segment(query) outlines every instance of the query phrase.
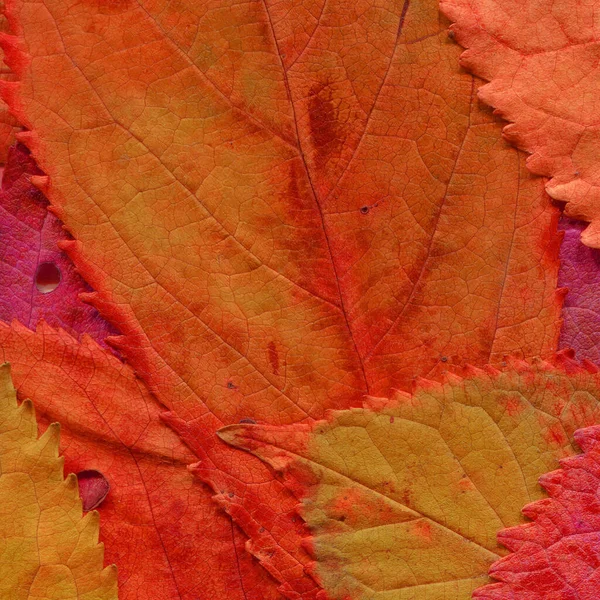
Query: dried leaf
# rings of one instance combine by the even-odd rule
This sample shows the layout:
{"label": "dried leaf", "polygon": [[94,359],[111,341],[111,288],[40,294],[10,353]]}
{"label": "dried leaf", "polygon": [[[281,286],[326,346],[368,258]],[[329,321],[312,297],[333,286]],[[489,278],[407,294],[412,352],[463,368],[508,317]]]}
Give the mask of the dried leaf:
{"label": "dried leaf", "polygon": [[114,565],[103,568],[103,545],[98,543],[99,515],[94,511],[82,516],[82,506],[78,495],[77,477],[71,473],[65,480],[63,473],[63,461],[58,455],[59,425],[53,422],[39,439],[33,404],[28,400],[17,406],[16,394],[11,381],[9,365],[0,365],[0,597],[12,600],[117,600],[116,569]]}
{"label": "dried leaf", "polygon": [[41,192],[31,184],[31,177],[42,175],[24,146],[18,145],[10,150],[0,189],[0,238],[2,242],[0,249],[0,319],[9,322],[15,318],[28,327],[33,329],[42,317],[52,326],[61,327],[76,336],[84,332],[89,334],[102,344],[107,335],[116,333],[115,329],[100,317],[96,310],[79,301],[78,294],[92,291],[76,271],[70,259],[58,249],[57,242],[69,239],[60,222],[48,209],[48,203]]}
{"label": "dried leaf", "polygon": [[212,486],[221,502],[254,540],[249,546],[292,598],[313,598],[318,588],[305,572],[311,559],[299,546],[304,527],[294,517],[295,500],[260,462],[224,446],[214,435],[219,426],[247,419],[280,425],[322,418],[327,409],[358,405],[365,393],[387,394],[392,387],[407,388],[415,375],[438,377],[448,364],[501,362],[506,352],[526,357],[553,353],[558,335],[560,302],[555,290],[557,263],[556,210],[550,206],[540,180],[526,175],[522,156],[499,138],[500,123],[476,102],[477,81],[457,68],[458,47],[449,41],[435,0],[418,4],[336,0],[300,6],[290,2],[156,1],[82,2],[11,0],[9,14],[15,35],[1,40],[19,83],[2,85],[3,96],[29,132],[19,135],[48,177],[33,178],[76,241],[61,244],[96,291],[86,297],[124,335],[111,340],[169,411],[168,421],[202,461],[195,472]]}
{"label": "dried leaf", "polygon": [[600,34],[595,4],[582,0],[545,0],[524,3],[520,0],[441,0],[440,8],[455,24],[452,29],[457,41],[468,49],[461,57],[461,63],[475,74],[491,82],[480,90],[480,99],[496,108],[496,112],[514,123],[504,128],[504,136],[532,154],[527,163],[531,171],[551,178],[545,188],[553,198],[567,202],[565,211],[568,216],[589,221],[590,225],[582,234],[582,242],[593,247],[600,247],[600,173],[597,150],[600,139],[598,120],[600,109],[596,99],[600,81],[600,70],[597,59],[600,42]]}
{"label": "dried leaf", "polygon": [[[9,149],[15,140],[15,135],[21,128],[17,120],[9,111],[8,107],[4,101],[0,99],[0,164],[6,162]],[[4,62],[4,58],[3,51],[0,51],[0,79],[11,81],[15,81],[15,76]],[[4,13],[5,9],[5,1],[0,0],[0,34],[5,34],[9,33],[10,29],[8,22]]]}
{"label": "dried leaf", "polygon": [[573,430],[599,421],[600,374],[586,371],[563,357],[565,365],[512,363],[506,372],[473,370],[464,380],[452,375],[445,385],[420,380],[413,394],[397,393],[391,400],[370,398],[365,408],[332,412],[326,420],[311,425],[297,424],[283,427],[249,424],[228,426],[218,433],[227,442],[252,452],[279,472],[301,502],[301,513],[315,536],[306,542],[314,549],[316,575],[323,583],[329,599],[360,599],[467,600],[475,588],[485,583],[488,566],[506,552],[495,538],[499,530],[522,522],[521,507],[543,496],[538,477],[557,466],[558,460],[574,454]]}
{"label": "dried leaf", "polygon": [[587,359],[596,363],[600,363],[600,251],[580,244],[580,236],[585,226],[583,222],[562,219],[559,227],[565,233],[560,252],[560,266],[558,284],[568,290],[562,312],[563,324],[559,341],[559,348],[573,348],[579,360]]}

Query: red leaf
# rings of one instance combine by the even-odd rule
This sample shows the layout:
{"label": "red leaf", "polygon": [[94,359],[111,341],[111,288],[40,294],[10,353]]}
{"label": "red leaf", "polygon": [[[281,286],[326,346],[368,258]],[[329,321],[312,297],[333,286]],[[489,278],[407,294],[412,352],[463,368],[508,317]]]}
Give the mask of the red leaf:
{"label": "red leaf", "polygon": [[523,513],[534,522],[504,530],[499,535],[499,541],[513,553],[492,564],[490,575],[501,582],[477,589],[473,596],[479,600],[546,600],[550,598],[591,600],[597,598],[600,576],[600,426],[595,426],[575,432],[575,439],[585,454],[561,460],[561,469],[547,474],[540,478],[540,483],[548,492],[550,498],[535,502],[525,507]]}
{"label": "red leaf", "polygon": [[580,241],[580,235],[587,224],[563,218],[559,228],[565,233],[560,252],[560,267],[558,283],[562,287],[568,289],[562,312],[563,323],[559,344],[560,348],[573,348],[579,361],[586,359],[596,363],[600,362],[600,255],[599,249],[585,247]]}
{"label": "red leaf", "polygon": [[57,248],[57,242],[69,239],[59,220],[48,210],[48,203],[41,192],[31,183],[31,177],[42,175],[24,146],[18,145],[10,149],[0,188],[0,236],[2,240],[0,251],[0,319],[8,322],[15,318],[32,329],[42,317],[52,326],[60,326],[73,335],[88,333],[102,344],[107,335],[116,333],[115,329],[100,317],[95,309],[82,303],[78,298],[80,293],[91,291],[76,271],[70,259]]}
{"label": "red leaf", "polygon": [[[500,123],[474,99],[478,82],[457,67],[458,50],[440,24],[437,4],[331,0],[316,7],[259,0],[244,3],[182,0],[179,4],[86,1],[72,6],[60,0],[10,0],[10,14],[16,36],[1,39],[19,83],[2,85],[3,95],[29,132],[19,135],[50,179],[35,179],[76,241],[60,244],[96,291],[86,297],[124,335],[110,339],[169,411],[166,419],[202,461],[195,471],[216,490],[218,499],[253,538],[249,546],[292,598],[312,598],[319,590],[309,575],[311,559],[301,547],[303,527],[294,517],[294,499],[260,462],[223,445],[214,433],[219,427],[246,419],[279,425],[322,418],[327,409],[358,405],[366,392],[386,394],[394,387],[408,388],[415,376],[439,377],[448,365],[500,363],[507,352],[523,357],[552,354],[558,337],[560,296],[555,291],[557,264],[556,209],[551,207],[538,179],[526,175],[522,156],[499,138]],[[226,537],[228,522],[214,522],[220,540]]]}
{"label": "red leaf", "polygon": [[528,505],[523,513],[537,522],[507,530],[496,540],[498,530],[523,523],[522,506],[544,496],[537,479],[575,451],[574,430],[600,421],[600,373],[588,365],[585,369],[563,354],[555,364],[508,360],[504,370],[470,368],[464,379],[452,374],[444,384],[419,379],[413,394],[396,392],[390,399],[368,397],[364,408],[330,412],[322,422],[281,426],[250,424],[229,425],[218,434],[229,443],[249,451],[271,465],[299,500],[298,510],[312,530],[307,542],[317,558],[314,568],[331,599],[420,598],[431,600],[469,600],[472,590],[485,584],[487,569],[506,552],[500,542],[515,553],[496,562],[489,573],[507,583],[483,588],[480,595],[487,600],[568,600],[597,598],[600,560],[600,427],[586,431],[588,435],[575,434],[575,439],[586,451],[587,456],[563,460],[563,470],[540,479],[553,498]]}

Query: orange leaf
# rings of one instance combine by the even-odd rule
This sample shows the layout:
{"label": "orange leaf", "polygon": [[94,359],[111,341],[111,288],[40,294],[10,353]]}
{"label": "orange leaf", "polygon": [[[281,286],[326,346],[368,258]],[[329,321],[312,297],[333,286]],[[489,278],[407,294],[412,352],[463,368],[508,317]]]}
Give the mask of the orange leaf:
{"label": "orange leaf", "polygon": [[[100,506],[102,539],[106,544],[106,560],[119,564],[119,600],[170,600],[197,600],[200,593],[233,600],[274,600],[279,597],[269,576],[252,565],[250,556],[244,551],[242,535],[212,501],[185,466],[196,458],[159,418],[160,407],[129,368],[86,336],[81,344],[61,330],[55,330],[42,322],[35,333],[16,323],[11,327],[0,323],[0,359],[11,361],[14,380],[20,395],[32,398],[38,411],[38,420],[44,429],[55,420],[62,425],[61,448],[67,470],[78,473],[96,470],[106,476],[111,490]],[[199,547],[204,560],[212,566],[208,571],[199,567]]]}
{"label": "orange leaf", "polygon": [[599,116],[600,110],[596,101],[600,80],[597,57],[600,42],[595,5],[581,0],[542,0],[537,2],[477,0],[441,0],[441,9],[456,23],[452,28],[457,40],[468,49],[460,58],[463,65],[490,82],[479,91],[481,99],[496,108],[498,113],[514,123],[504,128],[505,137],[533,154],[526,164],[535,173],[551,177],[545,188],[553,198],[567,202],[565,211],[568,216],[592,222],[580,237],[584,243],[595,248],[600,247],[600,171],[598,167],[597,149],[600,138]]}
{"label": "orange leaf", "polygon": [[506,352],[526,357],[553,352],[558,334],[556,209],[551,208],[539,180],[526,175],[521,155],[498,138],[500,124],[475,101],[476,81],[457,67],[458,48],[448,40],[434,0],[420,4],[335,0],[317,4],[255,0],[246,3],[183,0],[177,3],[88,0],[72,6],[58,0],[11,0],[9,16],[16,36],[3,38],[4,51],[20,82],[1,88],[12,110],[31,131],[20,135],[49,177],[34,178],[77,241],[62,244],[97,293],[86,296],[124,335],[112,341],[170,412],[168,420],[203,462],[195,471],[217,491],[219,499],[254,540],[250,547],[292,598],[314,596],[316,584],[304,574],[311,560],[298,546],[303,525],[293,521],[294,500],[258,461],[225,447],[213,434],[220,426],[246,419],[280,425],[322,418],[326,409],[358,405],[365,392],[387,394],[392,387],[406,388],[415,375],[437,376],[449,364],[500,362]]}
{"label": "orange leaf", "polygon": [[63,460],[58,456],[59,424],[52,423],[38,440],[34,407],[29,399],[17,407],[16,394],[11,381],[9,365],[2,364],[0,370],[0,597],[12,600],[117,600],[116,569],[114,565],[103,569],[103,545],[98,543],[98,514],[95,510],[83,516],[81,502],[77,493],[77,478],[72,473],[65,479],[63,473]]}
{"label": "orange leaf", "polygon": [[[500,529],[522,523],[521,507],[544,495],[537,478],[558,465],[558,460],[574,454],[573,430],[600,420],[600,376],[568,363],[563,369],[540,361],[530,365],[513,361],[505,372],[473,369],[464,380],[452,375],[444,385],[420,379],[413,394],[398,393],[390,399],[368,398],[365,408],[331,412],[326,420],[309,425],[273,426],[248,424],[227,426],[218,433],[227,442],[250,451],[277,470],[300,501],[300,512],[314,536],[304,542],[314,548],[316,573],[331,600],[405,598],[424,600],[469,600],[474,589],[487,582],[486,574],[492,562],[507,553],[495,537]],[[514,567],[520,556],[508,565]]]}

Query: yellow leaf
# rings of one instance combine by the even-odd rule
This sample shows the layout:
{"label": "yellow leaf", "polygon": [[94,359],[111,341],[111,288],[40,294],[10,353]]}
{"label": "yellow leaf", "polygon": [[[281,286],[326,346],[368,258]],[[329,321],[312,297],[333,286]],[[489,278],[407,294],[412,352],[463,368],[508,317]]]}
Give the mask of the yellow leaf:
{"label": "yellow leaf", "polygon": [[326,420],[312,425],[270,426],[248,424],[227,426],[219,431],[221,439],[250,451],[282,473],[285,481],[301,501],[300,512],[313,532],[312,545],[316,559],[315,572],[331,599],[423,600],[468,600],[476,587],[486,583],[489,565],[506,552],[495,539],[499,530],[523,522],[522,507],[544,495],[537,478],[558,466],[558,459],[574,454],[573,431],[600,420],[600,375],[576,368],[573,373],[541,361],[532,365],[514,362],[506,372],[473,369],[465,379],[450,375],[444,385],[421,380],[412,395],[398,392],[390,400],[370,398],[363,408],[331,412]]}
{"label": "yellow leaf", "polygon": [[31,401],[26,400],[18,407],[8,363],[0,366],[0,598],[10,600],[108,600],[117,598],[116,566],[103,568],[103,544],[98,544],[99,516],[95,510],[83,516],[76,475],[71,474],[65,479],[63,475],[63,460],[58,456],[59,424],[54,422],[38,440],[35,413]]}

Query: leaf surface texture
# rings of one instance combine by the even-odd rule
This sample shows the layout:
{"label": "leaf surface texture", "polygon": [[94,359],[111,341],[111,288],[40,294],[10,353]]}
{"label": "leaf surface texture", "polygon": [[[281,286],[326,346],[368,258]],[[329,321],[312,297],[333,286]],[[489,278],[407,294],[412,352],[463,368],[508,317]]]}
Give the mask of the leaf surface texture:
{"label": "leaf surface texture", "polygon": [[[332,412],[325,421],[281,427],[249,424],[227,426],[219,432],[221,438],[258,456],[274,468],[301,502],[299,509],[313,536],[307,540],[316,558],[315,569],[330,599],[420,600],[468,600],[476,587],[485,583],[488,567],[507,552],[502,545],[505,536],[495,539],[499,530],[522,523],[521,508],[544,495],[537,479],[576,451],[572,435],[577,428],[596,422],[600,414],[597,397],[600,376],[573,365],[567,358],[564,366],[555,366],[539,361],[533,364],[513,362],[503,371],[473,369],[464,379],[451,375],[447,383],[439,384],[421,380],[413,394],[398,393],[391,399],[369,398],[365,407]],[[517,566],[522,554],[511,559]]]}
{"label": "leaf surface texture", "polygon": [[452,29],[459,43],[469,49],[461,57],[462,65],[490,82],[480,90],[480,98],[513,124],[504,128],[504,136],[532,154],[527,161],[532,172],[551,178],[545,188],[553,198],[567,203],[565,210],[567,216],[588,221],[590,225],[582,234],[582,241],[591,247],[600,248],[600,172],[597,155],[600,111],[597,94],[600,84],[600,72],[597,59],[600,42],[600,33],[596,5],[583,0],[502,1],[490,0],[441,0],[441,10],[455,23]]}
{"label": "leaf surface texture", "polygon": [[[244,550],[244,537],[212,500],[186,466],[198,459],[160,418],[161,408],[132,370],[86,335],[80,343],[63,331],[54,329],[42,322],[35,333],[16,323],[10,326],[0,323],[0,359],[10,361],[16,387],[21,395],[32,398],[37,408],[40,427],[45,428],[55,421],[62,423],[61,448],[67,471],[79,474],[98,470],[108,481],[111,490],[100,506],[102,540],[106,543],[106,560],[117,564],[119,571],[119,599],[124,600],[196,600],[200,596],[238,600],[267,600],[279,598],[273,581]],[[198,548],[203,548],[202,559],[211,569],[202,569]]]}
{"label": "leaf surface texture", "polygon": [[300,546],[305,531],[294,515],[295,500],[261,463],[220,443],[214,432],[221,427],[245,419],[278,425],[321,419],[327,410],[359,405],[365,393],[388,395],[392,388],[408,389],[414,376],[439,377],[448,364],[501,362],[507,353],[526,358],[553,353],[558,338],[560,298],[556,293],[558,237],[554,235],[557,216],[539,181],[525,171],[523,155],[499,138],[500,124],[476,99],[478,81],[457,67],[458,47],[449,40],[436,2],[277,2],[182,1],[176,5],[157,1],[80,2],[9,0],[12,35],[2,41],[18,82],[3,84],[3,96],[28,132],[19,135],[48,177],[33,178],[75,240],[60,244],[95,291],[86,297],[123,335],[110,339],[169,412],[166,419],[202,462],[194,471],[216,491],[218,500],[252,538],[248,549],[260,559],[290,598],[313,598],[319,588],[309,576],[311,558]]}
{"label": "leaf surface texture", "polygon": [[0,368],[0,540],[0,597],[14,600],[117,600],[116,569],[114,565],[103,568],[103,546],[98,543],[99,517],[97,512],[88,512],[84,517],[78,493],[77,478],[72,474],[64,478],[63,461],[58,454],[60,425],[53,423],[39,439],[33,403],[26,399],[19,407],[11,379],[9,365],[3,364]]}
{"label": "leaf surface texture", "polygon": [[[26,148],[19,144],[9,150],[0,188],[0,237],[2,244],[0,251],[0,318],[7,322],[16,319],[33,330],[40,319],[45,319],[50,325],[64,329],[76,337],[86,332],[103,344],[106,336],[116,333],[115,329],[102,319],[94,308],[85,305],[79,300],[78,294],[92,291],[76,271],[70,259],[57,247],[57,243],[69,239],[57,217],[48,210],[48,202],[41,192],[31,183],[31,177],[42,175]],[[49,270],[52,277],[44,276],[44,269]]]}
{"label": "leaf surface texture", "polygon": [[534,522],[501,531],[498,540],[513,552],[492,565],[489,573],[500,582],[491,584],[477,590],[472,598],[479,600],[541,600],[553,597],[592,599],[598,594],[598,559],[600,539],[600,525],[598,521],[599,461],[600,427],[594,426],[575,432],[575,439],[585,454],[561,460],[561,469],[544,475],[539,482],[548,492],[550,497],[527,505],[522,512]]}

